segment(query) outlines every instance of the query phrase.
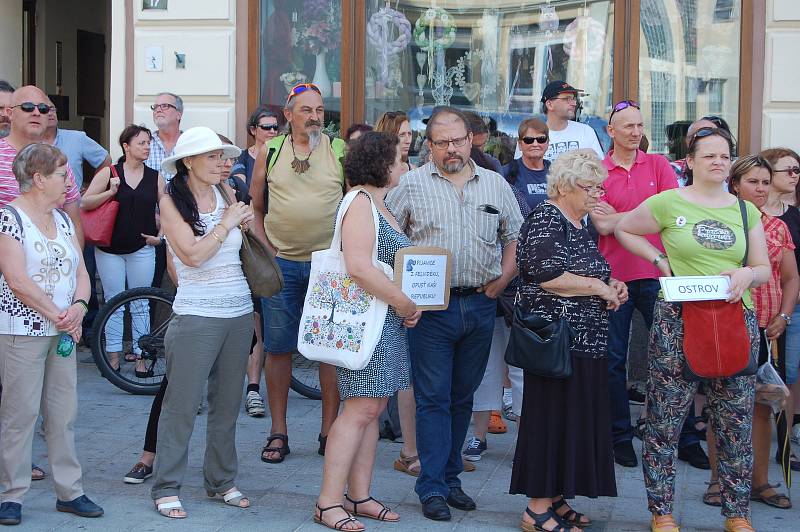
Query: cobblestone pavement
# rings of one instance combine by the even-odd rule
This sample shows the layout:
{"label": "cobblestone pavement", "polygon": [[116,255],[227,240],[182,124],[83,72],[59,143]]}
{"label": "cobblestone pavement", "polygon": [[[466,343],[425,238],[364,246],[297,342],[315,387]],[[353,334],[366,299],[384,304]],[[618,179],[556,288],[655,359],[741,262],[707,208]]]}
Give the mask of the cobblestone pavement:
{"label": "cobblestone pavement", "polygon": [[[85,492],[106,509],[104,518],[83,519],[54,511],[55,500],[50,479],[34,483],[23,505],[23,523],[17,530],[45,530],[150,531],[154,530],[221,531],[263,531],[324,530],[313,522],[312,511],[320,485],[323,460],[316,452],[321,405],[291,392],[289,406],[291,453],[283,464],[265,464],[259,460],[259,451],[264,442],[269,420],[239,416],[237,442],[240,465],[238,487],[251,499],[252,507],[242,511],[205,497],[202,481],[202,454],[204,449],[205,415],[198,416],[190,453],[190,465],[181,496],[190,518],[181,521],[165,519],[155,512],[149,495],[151,480],[142,485],[125,485],[121,479],[139,457],[151,398],[125,394],[103,379],[93,365],[79,364],[79,417],[77,423],[77,446],[84,469]],[[400,444],[380,441],[372,495],[386,502],[402,515],[400,523],[388,524],[366,521],[369,530],[517,530],[526,499],[508,494],[516,430],[512,425],[506,435],[489,435],[488,450],[474,472],[462,474],[464,490],[476,499],[478,510],[470,513],[453,510],[453,521],[441,524],[423,518],[413,488],[415,479],[393,470],[392,464],[399,452]],[[579,497],[574,507],[592,517],[596,524],[591,530],[636,531],[647,530],[649,522],[641,469],[616,468],[619,497],[591,500]],[[723,521],[717,509],[703,505],[700,500],[708,475],[679,461],[675,514],[684,531],[721,530]],[[754,526],[760,531],[797,529],[800,509],[778,510],[754,502],[753,509]],[[35,437],[34,460],[48,471],[46,448],[41,436]],[[775,465],[770,480],[777,482],[781,476]],[[795,490],[794,505],[800,505]]]}

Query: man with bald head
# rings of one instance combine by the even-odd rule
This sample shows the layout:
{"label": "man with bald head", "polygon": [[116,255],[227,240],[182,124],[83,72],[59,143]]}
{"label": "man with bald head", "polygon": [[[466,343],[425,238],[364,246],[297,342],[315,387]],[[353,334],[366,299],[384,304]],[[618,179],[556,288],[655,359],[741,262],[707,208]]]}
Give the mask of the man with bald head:
{"label": "man with bald head", "polygon": [[[616,224],[625,213],[634,209],[646,199],[665,190],[676,188],[678,183],[667,159],[657,154],[647,154],[639,149],[644,129],[643,119],[637,103],[626,100],[615,105],[606,129],[614,144],[603,161],[608,171],[608,177],[603,184],[605,193],[597,207],[590,215],[600,235],[599,249],[610,265],[612,277],[626,282],[630,299],[615,312],[610,313],[608,348],[609,388],[611,399],[612,434],[614,441],[616,462],[625,467],[635,467],[638,463],[632,444],[633,432],[627,390],[627,357],[630,328],[634,307],[641,312],[649,329],[652,325],[653,309],[659,289],[659,271],[656,265],[637,257],[623,248],[613,236]],[[658,236],[652,235],[647,239],[663,253],[664,249]]]}
{"label": "man with bald head", "polygon": [[[12,171],[12,165],[18,151],[29,144],[44,141],[51,106],[45,93],[35,86],[25,86],[16,90],[11,97],[11,105],[4,110],[10,121],[10,132],[7,137],[0,139],[0,207],[4,206],[18,197],[20,193],[18,183]],[[67,162],[67,173],[70,183],[66,192],[66,199],[62,208],[70,217],[76,229],[76,235],[79,242],[83,243],[83,233],[79,213],[80,192],[71,168]]]}

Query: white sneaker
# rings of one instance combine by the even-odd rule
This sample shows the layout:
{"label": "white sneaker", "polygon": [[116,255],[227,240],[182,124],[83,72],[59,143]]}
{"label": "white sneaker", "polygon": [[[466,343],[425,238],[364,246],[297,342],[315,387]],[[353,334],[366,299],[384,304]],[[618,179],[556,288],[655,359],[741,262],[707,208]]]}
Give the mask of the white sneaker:
{"label": "white sneaker", "polygon": [[511,388],[503,388],[503,396],[502,400],[503,404],[503,417],[510,421],[516,421],[517,417],[513,412],[513,397]]}
{"label": "white sneaker", "polygon": [[265,405],[259,393],[255,391],[251,391],[247,393],[245,406],[247,415],[254,417],[263,417],[265,414]]}
{"label": "white sneaker", "polygon": [[800,424],[796,424],[792,427],[791,434],[791,440],[794,444],[800,445]]}

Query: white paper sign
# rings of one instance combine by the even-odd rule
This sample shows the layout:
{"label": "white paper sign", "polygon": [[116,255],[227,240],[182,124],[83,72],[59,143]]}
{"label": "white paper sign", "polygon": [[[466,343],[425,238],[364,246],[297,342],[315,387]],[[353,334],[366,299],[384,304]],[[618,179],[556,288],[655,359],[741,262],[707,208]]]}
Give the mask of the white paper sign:
{"label": "white paper sign", "polygon": [[419,306],[445,305],[445,293],[447,286],[447,255],[422,255],[406,254],[403,259],[402,291]]}
{"label": "white paper sign", "polygon": [[665,300],[671,302],[693,301],[724,300],[728,298],[730,287],[730,279],[726,276],[677,276],[675,277],[660,277],[659,279]]}

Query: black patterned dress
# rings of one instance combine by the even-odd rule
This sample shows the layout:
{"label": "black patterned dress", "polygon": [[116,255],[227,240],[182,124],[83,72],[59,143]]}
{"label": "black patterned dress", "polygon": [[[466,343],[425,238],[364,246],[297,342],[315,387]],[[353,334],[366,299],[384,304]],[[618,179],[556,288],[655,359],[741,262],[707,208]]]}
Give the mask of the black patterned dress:
{"label": "black patterned dress", "polygon": [[[410,361],[406,330],[401,319],[394,310],[390,305],[378,344],[367,366],[360,370],[351,370],[337,366],[338,388],[342,400],[354,397],[389,397],[399,390],[410,388]],[[379,221],[379,232],[377,236],[378,248],[378,261],[394,266],[396,251],[413,245],[406,235],[397,231],[378,211]]]}
{"label": "black patterned dress", "polygon": [[563,297],[544,290],[541,285],[567,272],[608,282],[611,268],[599,252],[586,227],[578,228],[566,219],[555,205],[545,201],[534,209],[522,226],[517,249],[517,262],[521,281],[519,305],[526,311],[534,311],[550,319],[560,317],[563,313],[576,332],[572,347],[573,375],[565,379],[550,379],[525,372],[522,407],[510,489],[511,494],[524,494],[531,498],[616,496],[606,356],[608,317],[605,302],[598,296]]}

